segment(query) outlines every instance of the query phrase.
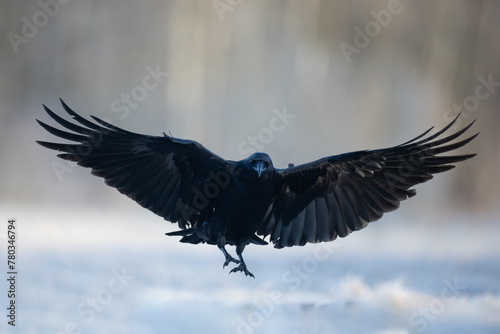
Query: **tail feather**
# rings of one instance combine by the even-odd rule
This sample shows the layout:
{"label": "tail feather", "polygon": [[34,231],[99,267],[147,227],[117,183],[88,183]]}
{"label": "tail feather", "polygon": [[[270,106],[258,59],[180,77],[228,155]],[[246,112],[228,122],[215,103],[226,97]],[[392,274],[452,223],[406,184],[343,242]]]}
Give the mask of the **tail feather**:
{"label": "tail feather", "polygon": [[183,236],[179,241],[183,243],[187,243],[196,244],[207,242],[197,234],[197,229],[192,228],[188,228],[188,229],[181,230],[167,233],[165,233],[165,235],[172,236]]}

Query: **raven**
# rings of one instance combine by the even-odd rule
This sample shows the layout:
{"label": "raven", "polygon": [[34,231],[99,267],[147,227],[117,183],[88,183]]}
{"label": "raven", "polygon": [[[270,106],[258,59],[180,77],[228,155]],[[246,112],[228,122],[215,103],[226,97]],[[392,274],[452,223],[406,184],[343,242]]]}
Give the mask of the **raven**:
{"label": "raven", "polygon": [[[156,136],[144,135],[126,131],[92,115],[93,122],[78,115],[61,100],[62,106],[75,122],[68,121],[54,113],[44,105],[45,110],[51,118],[71,132],[60,130],[37,120],[42,127],[52,134],[72,142],[68,144],[37,141],[41,146],[62,152],[57,156],[91,169],[92,174],[103,178],[106,183],[166,220],[178,224],[181,230],[165,234],[183,236],[179,241],[193,244],[204,243],[216,245],[225,255],[223,268],[232,262],[237,264],[229,273],[241,271],[248,276],[255,277],[247,268],[242,256],[244,248],[249,244],[267,245],[266,236],[278,248],[330,241],[366,227],[368,223],[378,220],[384,213],[397,209],[401,201],[416,195],[413,185],[430,180],[434,174],[454,169],[453,163],[472,158],[475,154],[446,156],[438,155],[463,147],[479,134],[451,143],[471,127],[474,121],[464,128],[441,139],[436,139],[452,127],[460,115],[441,130],[429,136],[431,128],[419,136],[403,144],[383,149],[357,151],[323,158],[312,162],[277,170],[268,154],[255,153],[240,161],[225,160],[194,141],[175,138],[170,135]],[[226,251],[225,245],[236,245],[237,260]]]}

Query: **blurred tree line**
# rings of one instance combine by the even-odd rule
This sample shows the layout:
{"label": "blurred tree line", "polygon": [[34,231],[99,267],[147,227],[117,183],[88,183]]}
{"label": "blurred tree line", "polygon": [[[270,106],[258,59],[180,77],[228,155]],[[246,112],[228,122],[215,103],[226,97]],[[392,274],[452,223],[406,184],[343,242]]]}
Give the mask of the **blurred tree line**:
{"label": "blurred tree line", "polygon": [[[461,126],[474,119],[478,120],[471,133],[481,130],[481,135],[462,152],[478,152],[477,158],[461,165],[449,178],[444,194],[463,208],[478,209],[495,208],[500,198],[500,181],[496,174],[500,167],[499,132],[495,129],[500,119],[500,1],[411,1],[407,0],[353,1],[268,1],[226,0],[118,2],[43,0],[35,1],[1,1],[0,6],[0,29],[3,42],[0,47],[0,131],[2,135],[0,167],[0,200],[36,201],[58,181],[50,175],[54,155],[35,146],[33,140],[50,138],[35,125],[34,118],[44,118],[41,107],[42,102],[57,109],[57,97],[62,97],[84,115],[94,114],[137,132],[156,134],[171,130],[174,136],[198,140],[215,152],[230,159],[244,159],[237,151],[238,144],[267,125],[275,110],[287,110],[296,117],[265,147],[282,168],[290,162],[300,163],[323,156],[352,150],[392,145],[409,139],[434,124],[440,129],[462,109]],[[157,71],[156,81],[145,80],[150,71]],[[71,176],[86,183],[89,173]]]}

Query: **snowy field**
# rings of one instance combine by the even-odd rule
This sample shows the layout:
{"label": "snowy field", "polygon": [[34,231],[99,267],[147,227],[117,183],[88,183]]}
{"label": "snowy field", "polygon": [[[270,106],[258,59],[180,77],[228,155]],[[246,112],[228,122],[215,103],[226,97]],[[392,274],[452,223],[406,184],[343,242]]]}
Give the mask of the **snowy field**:
{"label": "snowy field", "polygon": [[[17,219],[18,243],[17,315],[15,328],[7,325],[6,311],[8,286],[4,277],[0,286],[2,309],[1,333],[213,333],[221,334],[256,333],[500,333],[500,234],[494,217],[473,221],[478,217],[448,217],[446,222],[429,221],[426,213],[417,219],[398,213],[392,213],[361,231],[331,243],[279,250],[269,247],[250,245],[244,253],[247,265],[257,278],[253,279],[239,273],[228,275],[229,268],[222,269],[223,255],[213,246],[180,244],[177,238],[163,235],[176,228],[145,210],[102,212],[89,209],[31,208],[5,206],[0,209],[4,221],[13,216]],[[2,264],[6,256],[5,225],[2,221]],[[6,266],[2,265],[2,275],[6,273]]]}

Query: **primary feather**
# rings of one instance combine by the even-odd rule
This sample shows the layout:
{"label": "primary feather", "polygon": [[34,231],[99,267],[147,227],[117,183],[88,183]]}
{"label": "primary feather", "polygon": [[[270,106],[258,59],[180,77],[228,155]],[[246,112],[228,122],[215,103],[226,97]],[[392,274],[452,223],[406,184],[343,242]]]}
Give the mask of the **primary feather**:
{"label": "primary feather", "polygon": [[[268,244],[260,237],[267,237],[278,248],[330,241],[361,229],[382,217],[384,213],[397,209],[402,201],[416,194],[413,186],[431,179],[434,174],[452,169],[455,163],[471,158],[474,154],[440,155],[458,149],[473,140],[477,135],[453,142],[472,126],[473,122],[461,130],[444,136],[459,116],[444,128],[432,135],[428,135],[432,129],[403,144],[383,149],[358,151],[327,157],[305,164],[282,169],[275,169],[269,156],[264,153],[256,153],[240,161],[232,161],[221,158],[194,141],[175,138],[167,135],[159,136],[142,135],[121,129],[93,116],[91,121],[79,116],[61,100],[62,106],[74,122],[66,120],[44,106],[49,116],[66,130],[61,130],[37,120],[42,127],[52,134],[71,142],[66,144],[38,141],[41,146],[61,152],[57,156],[91,169],[92,174],[103,178],[106,184],[115,188],[149,210],[173,223],[177,223],[181,230],[167,234],[182,236],[181,242],[216,244],[225,255],[224,267],[231,262],[238,264],[231,272],[240,271],[252,277],[241,255],[247,243]],[[235,245],[239,259],[233,258],[225,249],[226,244]]]}

